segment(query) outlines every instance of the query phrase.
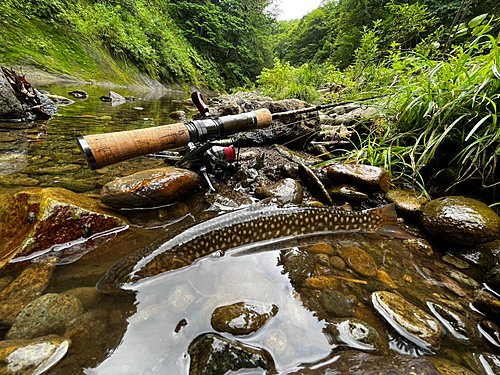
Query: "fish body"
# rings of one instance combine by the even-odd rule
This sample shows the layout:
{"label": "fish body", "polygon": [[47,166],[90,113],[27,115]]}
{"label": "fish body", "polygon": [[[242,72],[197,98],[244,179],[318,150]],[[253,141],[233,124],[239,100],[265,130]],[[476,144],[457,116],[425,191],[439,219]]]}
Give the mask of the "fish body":
{"label": "fish body", "polygon": [[110,268],[96,286],[102,292],[110,292],[130,283],[190,264],[199,258],[218,251],[224,252],[228,250],[254,243],[283,238],[289,238],[317,233],[340,232],[352,231],[356,232],[375,233],[402,238],[412,238],[409,234],[397,227],[397,218],[393,203],[379,208],[361,211],[354,211],[325,207],[308,206],[302,207],[255,206],[223,215],[195,225],[167,241],[160,244],[154,243],[139,250],[122,259]]}

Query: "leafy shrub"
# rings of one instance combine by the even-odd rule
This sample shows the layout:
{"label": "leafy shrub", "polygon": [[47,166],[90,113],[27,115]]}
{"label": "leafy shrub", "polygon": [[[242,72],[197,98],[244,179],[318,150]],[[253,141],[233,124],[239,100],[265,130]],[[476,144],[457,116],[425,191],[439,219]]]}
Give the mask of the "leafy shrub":
{"label": "leafy shrub", "polygon": [[319,97],[317,90],[325,80],[325,68],[323,67],[304,64],[298,68],[292,67],[289,62],[282,63],[276,58],[272,69],[264,68],[257,80],[258,86],[264,95],[270,96],[277,100],[292,98],[296,98],[308,102],[315,102]]}

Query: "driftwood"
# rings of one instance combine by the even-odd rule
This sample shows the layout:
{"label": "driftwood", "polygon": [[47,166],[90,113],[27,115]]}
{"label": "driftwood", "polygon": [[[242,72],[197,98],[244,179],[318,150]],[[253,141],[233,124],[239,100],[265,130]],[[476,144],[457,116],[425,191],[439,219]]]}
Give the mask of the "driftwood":
{"label": "driftwood", "polygon": [[44,119],[48,119],[52,117],[45,110],[43,105],[34,88],[30,83],[26,81],[25,77],[19,75],[12,69],[1,67],[2,70],[7,80],[11,85],[23,107],[27,106],[28,108],[24,110],[30,111],[37,118]]}

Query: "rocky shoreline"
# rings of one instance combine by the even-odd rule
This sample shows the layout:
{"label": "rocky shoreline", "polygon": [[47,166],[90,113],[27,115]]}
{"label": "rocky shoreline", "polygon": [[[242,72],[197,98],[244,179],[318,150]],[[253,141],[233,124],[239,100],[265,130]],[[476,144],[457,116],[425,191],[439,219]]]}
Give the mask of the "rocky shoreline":
{"label": "rocky shoreline", "polygon": [[[394,186],[389,173],[382,169],[355,163],[336,163],[314,166],[336,155],[354,139],[356,133],[376,115],[377,109],[345,104],[330,111],[280,119],[269,128],[240,134],[239,169],[207,171],[207,177],[189,170],[189,163],[178,169],[167,157],[173,153],[158,154],[150,161],[154,168],[138,171],[128,170],[125,176],[111,175],[96,185],[91,196],[65,189],[28,187],[1,194],[5,203],[0,210],[0,235],[8,240],[1,246],[2,264],[9,268],[8,261],[21,257],[10,277],[0,279],[4,288],[0,292],[0,320],[5,328],[5,340],[1,342],[0,357],[22,374],[41,373],[55,366],[51,374],[62,373],[56,364],[67,354],[82,350],[106,331],[124,324],[124,315],[115,309],[107,310],[100,303],[109,296],[99,294],[93,287],[68,289],[52,294],[49,286],[60,261],[61,251],[45,252],[45,262],[28,264],[28,257],[61,246],[73,247],[95,240],[95,234],[136,225],[147,229],[163,225],[166,219],[191,214],[184,201],[191,199],[227,211],[258,203],[285,205],[330,205],[358,210],[394,203],[403,222],[399,225],[416,238],[402,241],[375,237],[344,237],[336,244],[322,243],[295,251],[282,251],[279,261],[304,304],[326,323],[324,332],[339,359],[306,365],[300,374],[321,374],[331,371],[347,371],[346,363],[357,366],[365,374],[394,372],[404,374],[411,368],[422,374],[477,373],[499,372],[500,322],[500,302],[492,291],[500,290],[500,217],[484,203],[465,197],[429,197],[406,186]],[[280,314],[280,306],[266,307],[241,302],[231,305],[218,306],[211,317],[213,332],[193,339],[187,351],[191,359],[190,374],[214,373],[222,363],[225,370],[261,367],[269,374],[276,373],[272,352],[245,344],[243,337],[260,331]],[[213,113],[220,116],[267,108],[274,112],[282,112],[310,106],[298,100],[274,101],[251,94],[215,97],[210,103]],[[456,345],[481,349],[463,358],[431,356],[450,340]],[[417,357],[395,353],[390,347],[389,340],[409,345],[422,355]],[[136,216],[132,208],[149,208],[147,223]],[[65,168],[87,168],[81,164],[69,164]],[[108,268],[105,264],[95,273],[99,276]],[[420,283],[424,291],[412,289]],[[181,333],[184,325],[179,321],[178,329]],[[216,191],[209,190],[209,181]],[[23,352],[21,357],[11,354]]]}

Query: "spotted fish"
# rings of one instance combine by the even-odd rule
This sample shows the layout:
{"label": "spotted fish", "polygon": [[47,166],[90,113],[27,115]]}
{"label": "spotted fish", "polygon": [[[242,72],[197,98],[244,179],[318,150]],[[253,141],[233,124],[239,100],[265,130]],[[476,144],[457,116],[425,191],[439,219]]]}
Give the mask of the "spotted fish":
{"label": "spotted fish", "polygon": [[154,243],[139,250],[122,259],[110,268],[97,285],[97,289],[102,292],[112,292],[127,284],[193,263],[196,259],[218,251],[224,251],[263,241],[290,238],[318,233],[343,232],[347,231],[373,233],[402,238],[412,238],[397,226],[397,218],[393,203],[379,208],[361,211],[354,211],[325,207],[291,207],[255,206],[223,215],[195,225],[167,241],[160,244]]}

